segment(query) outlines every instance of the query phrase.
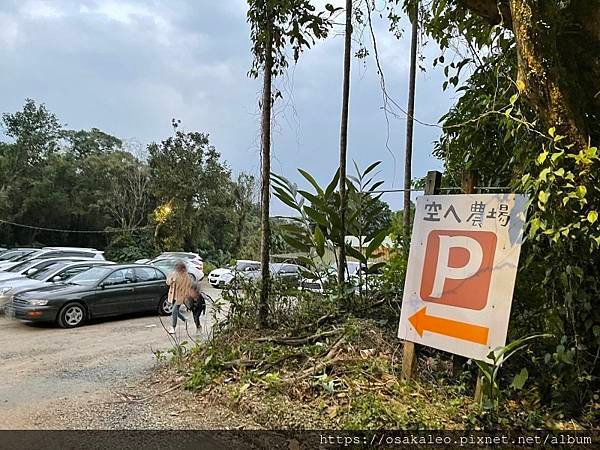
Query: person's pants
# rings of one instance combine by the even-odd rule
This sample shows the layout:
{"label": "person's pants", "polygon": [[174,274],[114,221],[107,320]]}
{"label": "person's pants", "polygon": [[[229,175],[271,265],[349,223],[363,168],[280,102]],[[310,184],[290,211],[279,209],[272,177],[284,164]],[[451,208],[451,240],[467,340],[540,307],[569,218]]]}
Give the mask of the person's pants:
{"label": "person's pants", "polygon": [[178,317],[185,322],[186,320],[185,315],[184,317],[179,308],[183,305],[175,304],[173,305],[172,316],[172,325],[174,329],[177,325],[177,321]]}
{"label": "person's pants", "polygon": [[193,309],[193,317],[196,328],[200,328],[200,315],[204,313],[205,309],[205,306],[198,306]]}

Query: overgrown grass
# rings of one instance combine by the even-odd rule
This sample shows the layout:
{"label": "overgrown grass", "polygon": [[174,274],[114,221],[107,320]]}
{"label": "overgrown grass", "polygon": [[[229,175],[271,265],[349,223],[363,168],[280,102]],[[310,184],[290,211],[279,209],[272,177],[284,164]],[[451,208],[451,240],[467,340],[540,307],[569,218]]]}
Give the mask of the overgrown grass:
{"label": "overgrown grass", "polygon": [[429,349],[421,350],[418,365],[418,381],[404,382],[399,377],[402,347],[395,335],[395,320],[384,320],[378,307],[378,314],[369,314],[369,302],[379,301],[365,297],[361,306],[362,318],[336,307],[335,301],[316,294],[288,291],[273,298],[269,307],[277,319],[269,330],[257,330],[253,319],[255,298],[247,292],[238,292],[233,299],[232,306],[210,341],[178,355],[176,368],[188,376],[186,387],[217,399],[253,416],[264,427],[288,429],[435,429],[572,428],[592,426],[594,411],[579,424],[556,415],[542,405],[534,389],[507,397],[496,411],[488,411],[473,400],[475,366],[466,366],[455,376],[451,375],[452,363],[449,355]]}

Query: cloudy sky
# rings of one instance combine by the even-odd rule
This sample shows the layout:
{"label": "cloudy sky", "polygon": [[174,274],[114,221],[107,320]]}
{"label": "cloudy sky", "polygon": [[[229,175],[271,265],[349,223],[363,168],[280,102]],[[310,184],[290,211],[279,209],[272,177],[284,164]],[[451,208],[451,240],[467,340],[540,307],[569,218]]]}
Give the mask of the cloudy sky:
{"label": "cloudy sky", "polygon": [[[171,133],[171,118],[179,118],[185,131],[205,131],[234,172],[259,173],[259,114],[260,81],[247,78],[251,59],[245,0],[0,0],[0,112],[18,111],[27,97],[46,104],[70,129],[98,128],[124,139],[134,139],[144,144],[163,139]],[[326,183],[337,168],[343,44],[343,36],[333,32],[329,38],[304,54],[297,65],[276,83],[285,98],[277,105],[274,130],[273,171],[301,182],[295,168],[301,167],[314,174],[319,181]],[[391,117],[389,134],[383,111],[379,79],[373,58],[362,61],[354,59],[351,82],[349,157],[363,167],[376,160],[384,161],[381,177],[389,188],[402,187],[403,173],[405,119]],[[398,41],[387,32],[388,24],[377,18],[375,28],[388,90],[402,106],[406,103],[410,32]],[[442,92],[443,74],[429,67],[417,80],[417,119],[434,124],[447,111],[453,100],[450,95]],[[442,167],[431,155],[432,144],[440,129],[416,124],[413,176],[423,176],[427,170]],[[439,52],[430,42],[422,50],[428,65]],[[401,207],[401,193],[384,196],[393,209]],[[274,204],[274,213],[285,213],[285,208]],[[370,46],[370,40],[366,32],[363,40]]]}

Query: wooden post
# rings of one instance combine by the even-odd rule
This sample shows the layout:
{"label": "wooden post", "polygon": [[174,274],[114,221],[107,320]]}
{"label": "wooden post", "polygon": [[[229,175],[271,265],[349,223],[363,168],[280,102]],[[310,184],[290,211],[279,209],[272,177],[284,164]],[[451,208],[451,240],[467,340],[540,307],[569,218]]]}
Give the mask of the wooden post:
{"label": "wooden post", "polygon": [[[403,346],[403,355],[401,375],[401,380],[409,380],[415,378],[417,365],[417,347],[414,342],[404,341]],[[427,174],[425,188],[425,195],[432,195],[439,194],[441,183],[442,174],[437,171],[429,171]]]}
{"label": "wooden post", "polygon": [[[478,180],[476,172],[471,170],[465,170],[462,175],[461,184],[461,188],[464,194],[476,194],[476,187]],[[456,354],[452,356],[452,376],[458,376],[461,372],[463,367],[467,360],[468,359],[464,357]]]}
{"label": "wooden post", "polygon": [[[464,194],[476,194],[476,187],[478,180],[477,173],[471,170],[466,170],[463,174],[461,183]],[[483,389],[483,372],[478,368],[477,371],[477,377],[474,396],[474,400],[477,402],[482,402],[484,394]],[[456,369],[455,365],[462,365],[466,359],[457,355],[454,355],[453,360],[453,370],[456,374]]]}

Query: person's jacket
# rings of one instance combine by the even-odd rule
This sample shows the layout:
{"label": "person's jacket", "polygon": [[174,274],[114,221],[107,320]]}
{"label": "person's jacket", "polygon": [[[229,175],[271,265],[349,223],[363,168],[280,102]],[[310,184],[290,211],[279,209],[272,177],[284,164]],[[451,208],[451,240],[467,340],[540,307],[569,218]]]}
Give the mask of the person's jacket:
{"label": "person's jacket", "polygon": [[187,274],[174,271],[167,278],[167,285],[169,285],[168,299],[169,301],[178,305],[182,305],[189,298],[193,295],[192,290],[192,281]]}

